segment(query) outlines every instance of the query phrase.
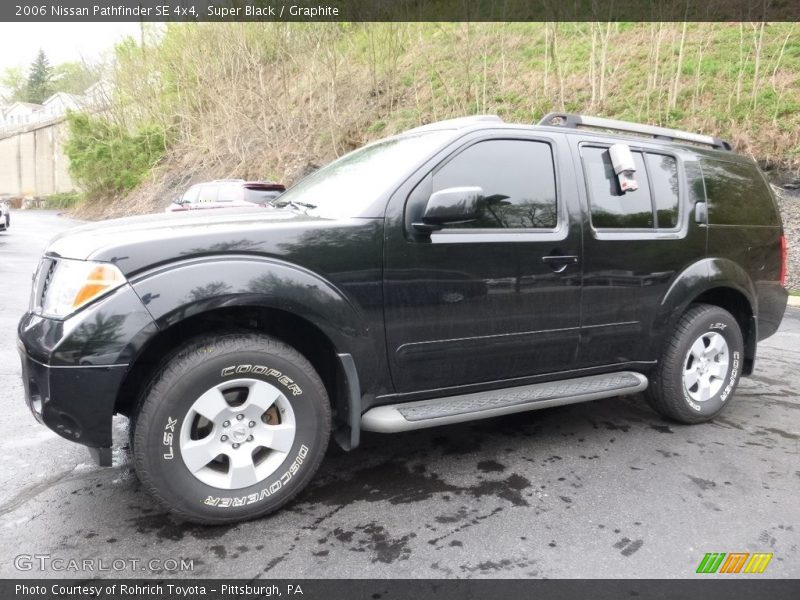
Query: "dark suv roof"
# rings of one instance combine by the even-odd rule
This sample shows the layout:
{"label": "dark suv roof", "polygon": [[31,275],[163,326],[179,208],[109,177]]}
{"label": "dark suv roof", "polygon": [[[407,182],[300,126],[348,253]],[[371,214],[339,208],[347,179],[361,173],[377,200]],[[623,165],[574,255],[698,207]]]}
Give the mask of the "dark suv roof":
{"label": "dark suv roof", "polygon": [[558,131],[573,130],[590,130],[594,134],[616,139],[622,139],[634,142],[643,138],[656,142],[667,144],[687,144],[696,149],[701,148],[714,151],[721,151],[732,157],[732,146],[728,141],[709,135],[650,125],[591,116],[554,112],[546,115],[536,124],[507,123],[498,115],[478,115],[439,121],[415,128],[405,133],[415,133],[427,131],[496,128],[504,128]]}

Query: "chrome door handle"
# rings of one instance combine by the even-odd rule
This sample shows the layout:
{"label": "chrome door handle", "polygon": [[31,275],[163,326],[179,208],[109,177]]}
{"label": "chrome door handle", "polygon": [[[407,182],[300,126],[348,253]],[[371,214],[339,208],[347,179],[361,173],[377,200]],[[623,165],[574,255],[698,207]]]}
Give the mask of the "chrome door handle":
{"label": "chrome door handle", "polygon": [[542,257],[542,261],[550,266],[557,273],[563,272],[570,264],[577,264],[579,257],[574,255],[547,255]]}

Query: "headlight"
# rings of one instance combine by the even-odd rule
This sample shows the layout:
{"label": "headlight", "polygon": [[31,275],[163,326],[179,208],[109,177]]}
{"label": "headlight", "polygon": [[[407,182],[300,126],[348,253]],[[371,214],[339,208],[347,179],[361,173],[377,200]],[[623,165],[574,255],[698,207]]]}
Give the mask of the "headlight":
{"label": "headlight", "polygon": [[42,286],[40,302],[33,310],[45,317],[60,318],[66,317],[80,308],[124,284],[126,280],[121,271],[114,264],[87,261],[58,259],[49,274],[45,274],[47,279]]}

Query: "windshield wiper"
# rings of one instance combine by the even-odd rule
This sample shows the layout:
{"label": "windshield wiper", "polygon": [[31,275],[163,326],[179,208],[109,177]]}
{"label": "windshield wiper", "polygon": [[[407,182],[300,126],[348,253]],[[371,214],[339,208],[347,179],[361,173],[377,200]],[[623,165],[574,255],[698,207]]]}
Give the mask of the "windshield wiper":
{"label": "windshield wiper", "polygon": [[271,202],[271,206],[278,208],[283,208],[287,206],[291,206],[295,208],[304,212],[314,209],[318,206],[317,205],[294,200],[282,201],[278,198],[276,198],[275,201]]}

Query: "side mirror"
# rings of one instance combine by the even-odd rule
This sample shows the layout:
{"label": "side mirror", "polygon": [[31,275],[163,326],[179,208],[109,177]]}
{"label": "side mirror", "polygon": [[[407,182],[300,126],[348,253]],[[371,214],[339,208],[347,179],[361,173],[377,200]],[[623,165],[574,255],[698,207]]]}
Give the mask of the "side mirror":
{"label": "side mirror", "polygon": [[479,187],[454,187],[438,191],[432,194],[428,201],[420,223],[412,223],[415,229],[423,233],[430,233],[439,229],[446,223],[462,222],[477,218],[483,198],[483,189]]}

